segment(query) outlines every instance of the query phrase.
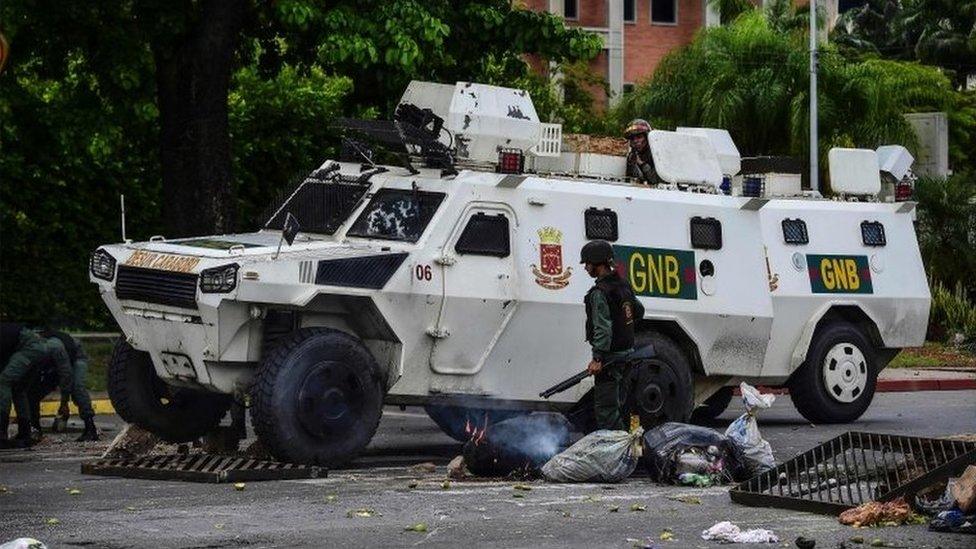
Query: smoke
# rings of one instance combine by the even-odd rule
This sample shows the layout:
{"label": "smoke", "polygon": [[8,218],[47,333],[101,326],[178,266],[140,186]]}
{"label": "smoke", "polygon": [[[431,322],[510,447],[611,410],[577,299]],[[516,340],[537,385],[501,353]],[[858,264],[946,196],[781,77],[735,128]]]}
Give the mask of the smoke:
{"label": "smoke", "polygon": [[570,443],[571,425],[563,415],[558,413],[533,413],[516,417],[488,426],[486,430],[480,430],[476,425],[471,432],[471,438],[464,447],[465,462],[470,472],[484,476],[505,476],[513,474],[533,475],[550,459]]}

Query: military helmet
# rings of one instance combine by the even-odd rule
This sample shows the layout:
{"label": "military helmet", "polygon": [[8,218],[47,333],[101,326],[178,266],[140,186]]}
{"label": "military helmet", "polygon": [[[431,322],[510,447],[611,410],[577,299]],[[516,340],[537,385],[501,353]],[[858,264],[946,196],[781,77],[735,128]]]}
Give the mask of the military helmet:
{"label": "military helmet", "polygon": [[602,264],[604,263],[609,264],[613,258],[613,253],[611,244],[604,240],[594,240],[587,243],[582,247],[580,263]]}
{"label": "military helmet", "polygon": [[633,119],[628,125],[623,135],[628,139],[636,135],[649,133],[652,129],[650,124],[645,119]]}

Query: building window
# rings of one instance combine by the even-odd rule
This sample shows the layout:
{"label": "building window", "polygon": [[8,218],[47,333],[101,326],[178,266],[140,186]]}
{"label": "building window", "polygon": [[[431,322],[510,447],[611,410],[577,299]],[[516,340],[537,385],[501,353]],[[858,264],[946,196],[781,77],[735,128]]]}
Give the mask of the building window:
{"label": "building window", "polygon": [[677,0],[651,0],[651,22],[655,24],[677,24]]}
{"label": "building window", "polygon": [[579,15],[579,0],[564,0],[564,18],[574,20],[578,19]]}
{"label": "building window", "polygon": [[635,23],[636,21],[636,0],[623,0],[623,18],[624,22]]}

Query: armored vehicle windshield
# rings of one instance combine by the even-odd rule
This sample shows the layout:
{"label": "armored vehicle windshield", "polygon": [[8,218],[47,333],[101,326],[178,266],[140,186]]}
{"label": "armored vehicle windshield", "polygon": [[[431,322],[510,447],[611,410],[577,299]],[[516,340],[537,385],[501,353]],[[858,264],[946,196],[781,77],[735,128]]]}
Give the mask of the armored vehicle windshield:
{"label": "armored vehicle windshield", "polygon": [[444,193],[383,188],[377,192],[349,230],[348,235],[357,237],[415,242],[419,239],[445,196]]}

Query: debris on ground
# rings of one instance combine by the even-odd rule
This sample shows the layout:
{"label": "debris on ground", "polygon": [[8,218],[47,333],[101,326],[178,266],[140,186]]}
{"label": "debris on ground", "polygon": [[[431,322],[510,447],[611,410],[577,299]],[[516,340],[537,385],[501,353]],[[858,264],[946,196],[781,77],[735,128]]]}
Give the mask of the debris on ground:
{"label": "debris on ground", "polygon": [[134,424],[127,424],[112,441],[101,456],[104,459],[114,458],[121,459],[130,459],[147,455],[156,447],[160,440],[157,436],[146,430]]}
{"label": "debris on ground", "polygon": [[327,503],[334,503],[338,501],[338,496],[335,494],[330,494],[325,496],[324,501]]}
{"label": "debris on ground", "polygon": [[638,549],[658,549],[659,546],[650,538],[642,539],[644,540],[633,538],[627,538],[626,542],[631,544],[631,547]]}
{"label": "debris on ground", "polygon": [[567,151],[586,153],[592,153],[619,156],[626,156],[629,152],[629,146],[626,139],[613,137],[601,136],[594,136],[582,134],[570,134],[568,133],[563,135],[563,143]]}
{"label": "debris on ground", "polygon": [[661,533],[659,537],[660,541],[672,541],[674,537],[673,531],[669,528],[664,528]]}
{"label": "debris on ground", "polygon": [[658,426],[648,431],[643,438],[643,462],[652,480],[667,483],[679,483],[682,474],[688,473],[709,476],[712,484],[720,484],[735,480],[743,479],[749,476],[748,469],[742,465],[734,445],[728,437],[711,429],[682,423],[670,422]]}
{"label": "debris on ground", "polygon": [[976,515],[964,515],[958,508],[946,511],[942,511],[934,518],[929,523],[929,530],[940,532],[944,532],[970,534],[976,534]]}
{"label": "debris on ground", "polygon": [[714,482],[713,476],[695,473],[681,473],[678,477],[678,483],[682,485],[698,487],[710,487]]}
{"label": "debris on ground", "polygon": [[688,504],[701,505],[702,501],[700,497],[696,496],[686,495],[681,495],[677,496],[667,496],[667,499],[684,503]]}
{"label": "debris on ground", "polygon": [[448,478],[456,480],[463,480],[472,476],[465,463],[463,454],[452,459],[448,466],[448,470],[447,474]]}
{"label": "debris on ground", "polygon": [[367,518],[372,517],[379,514],[376,511],[370,508],[363,507],[350,510],[347,513],[347,517],[352,518]]}
{"label": "debris on ground", "polygon": [[638,427],[633,432],[609,430],[597,430],[587,435],[565,450],[552,458],[542,468],[542,473],[546,480],[553,482],[618,482],[630,476],[636,468],[641,452],[642,429]]}
{"label": "debris on ground", "polygon": [[513,488],[516,490],[527,491],[531,491],[532,487],[528,485],[519,483],[520,484],[515,484]]}
{"label": "debris on ground", "polygon": [[901,497],[887,502],[872,501],[842,512],[838,518],[840,523],[856,527],[875,526],[894,526],[918,521],[918,519],[905,499]]}
{"label": "debris on ground", "polygon": [[451,488],[451,484],[449,480],[443,480],[440,486],[442,490],[448,490]]}
{"label": "debris on ground", "polygon": [[646,505],[637,503],[635,503],[630,506],[630,511],[635,512],[642,512],[646,511]]}
{"label": "debris on ground", "polygon": [[31,538],[18,538],[13,540],[0,544],[0,549],[47,549],[47,546],[41,541]]}
{"label": "debris on ground", "polygon": [[803,536],[798,536],[794,541],[795,546],[799,549],[814,549],[816,545],[816,541],[813,539],[807,538]]}
{"label": "debris on ground", "polygon": [[428,524],[424,522],[420,522],[406,527],[405,526],[404,531],[422,533],[426,533],[428,530]]}
{"label": "debris on ground", "polygon": [[976,512],[976,465],[971,465],[966,468],[961,477],[951,484],[950,489],[951,494],[960,511],[964,513],[971,513]]}
{"label": "debris on ground", "polygon": [[758,474],[775,467],[775,461],[770,443],[763,439],[759,430],[756,416],[760,410],[771,408],[776,396],[772,394],[762,394],[754,387],[742,381],[739,386],[742,401],[746,409],[745,413],[738,418],[726,429],[725,434],[736,447],[743,463],[749,469],[752,474]]}
{"label": "debris on ground", "polygon": [[68,495],[79,495],[82,493],[80,489],[74,488],[66,488],[66,491]]}
{"label": "debris on ground", "polygon": [[233,485],[234,489],[237,491],[242,491],[246,488],[246,484],[243,482],[238,482]]}
{"label": "debris on ground", "polygon": [[412,465],[409,469],[413,472],[420,473],[434,473],[437,467],[435,463],[429,462],[425,462],[421,463]]}
{"label": "debris on ground", "polygon": [[540,468],[568,444],[573,427],[563,414],[538,412],[512,418],[489,426],[465,425],[470,438],[463,448],[464,462],[468,471],[477,476],[529,478],[537,477]]}
{"label": "debris on ground", "polygon": [[776,543],[780,540],[772,531],[764,529],[741,530],[738,526],[728,521],[722,521],[703,531],[701,535],[702,539],[720,541],[724,543]]}

